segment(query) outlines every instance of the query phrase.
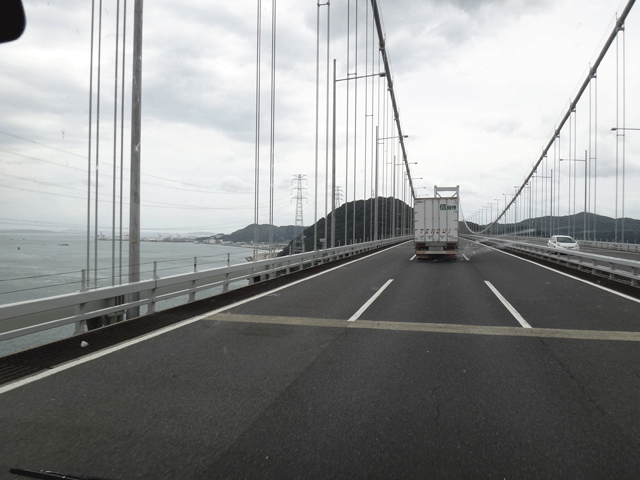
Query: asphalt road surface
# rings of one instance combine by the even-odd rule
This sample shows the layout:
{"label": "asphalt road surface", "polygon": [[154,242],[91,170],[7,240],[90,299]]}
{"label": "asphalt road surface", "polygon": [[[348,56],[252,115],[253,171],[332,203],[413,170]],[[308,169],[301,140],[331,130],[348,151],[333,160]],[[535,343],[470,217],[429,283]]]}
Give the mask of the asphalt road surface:
{"label": "asphalt road surface", "polygon": [[12,466],[118,479],[321,478],[640,478],[640,301],[476,243],[465,241],[458,261],[417,261],[410,242],[354,261],[218,311],[212,312],[13,384],[0,387],[0,478],[19,478],[7,473]]}

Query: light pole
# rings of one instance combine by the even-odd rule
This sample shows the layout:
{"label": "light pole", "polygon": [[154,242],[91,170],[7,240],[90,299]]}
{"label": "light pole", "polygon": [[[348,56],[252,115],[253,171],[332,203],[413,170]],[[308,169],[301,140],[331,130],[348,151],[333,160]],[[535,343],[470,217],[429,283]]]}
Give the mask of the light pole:
{"label": "light pole", "polygon": [[[383,72],[374,74],[359,76],[354,76],[341,79],[336,79],[336,59],[334,59],[333,64],[333,109],[332,142],[332,215],[331,226],[332,230],[331,237],[331,247],[335,248],[335,209],[336,167],[336,86],[337,82],[345,81],[377,76],[384,77],[387,75]],[[377,193],[377,149],[376,147],[376,195]],[[345,201],[345,220],[347,211]],[[376,222],[376,234],[377,232],[377,220]]]}

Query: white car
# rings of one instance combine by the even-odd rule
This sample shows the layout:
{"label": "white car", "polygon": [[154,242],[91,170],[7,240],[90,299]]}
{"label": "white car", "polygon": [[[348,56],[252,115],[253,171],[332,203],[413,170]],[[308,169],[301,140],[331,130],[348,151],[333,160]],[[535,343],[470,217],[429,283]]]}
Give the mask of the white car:
{"label": "white car", "polygon": [[569,236],[559,235],[554,235],[549,239],[548,243],[548,247],[553,248],[560,250],[569,250],[578,251],[579,247],[578,242]]}

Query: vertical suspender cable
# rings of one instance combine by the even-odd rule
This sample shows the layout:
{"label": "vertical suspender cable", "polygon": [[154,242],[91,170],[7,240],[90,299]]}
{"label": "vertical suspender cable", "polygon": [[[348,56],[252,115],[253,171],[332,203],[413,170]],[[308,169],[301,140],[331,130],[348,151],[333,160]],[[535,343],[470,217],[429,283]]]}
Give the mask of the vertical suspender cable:
{"label": "vertical suspender cable", "polygon": [[621,242],[625,243],[624,233],[625,235],[625,176],[626,130],[626,54],[625,27],[623,24],[622,29],[622,129],[623,133],[622,138],[622,188],[621,211],[622,220],[621,223]]}
{"label": "vertical suspender cable", "polygon": [[[371,198],[372,202],[370,210],[370,230],[369,235],[370,239],[374,239],[374,209],[375,211],[374,180],[375,176],[374,161],[376,158],[377,147],[374,143],[376,140],[374,125],[376,123],[374,111],[375,111],[375,103],[376,93],[375,89],[376,85],[376,77],[371,77],[371,182],[370,180],[371,188]],[[373,27],[372,30],[372,40],[371,59],[372,73],[375,68],[375,52],[376,50],[373,46],[373,40],[375,35]]]}
{"label": "vertical suspender cable", "polygon": [[275,141],[275,78],[276,56],[276,0],[272,0],[272,21],[271,78],[271,114],[270,137],[270,189],[269,212],[269,247],[270,257],[273,257],[273,241],[274,187],[274,167],[275,159],[274,155]]}
{"label": "vertical suspender cable", "polygon": [[[591,210],[591,170],[592,148],[592,80],[589,83],[589,123],[588,130],[589,128],[588,139],[588,210]],[[590,231],[591,225],[590,226],[591,220],[588,216],[587,223],[587,231]],[[585,240],[589,240],[586,237]],[[586,211],[585,214],[586,217]]]}
{"label": "vertical suspender cable", "polygon": [[351,26],[350,21],[350,8],[351,2],[348,0],[347,5],[347,40],[346,83],[346,113],[345,136],[345,197],[344,220],[344,233],[345,237],[344,246],[348,244],[348,193],[349,178],[348,180],[349,166],[349,101],[350,85],[349,81],[350,71],[350,30]]}
{"label": "vertical suspender cable", "polygon": [[[553,201],[555,197],[556,193],[556,182],[553,177],[551,180],[551,206],[550,231],[550,235],[554,235],[555,213],[555,207]],[[553,161],[553,167],[552,172],[556,170],[556,178],[558,174],[556,165],[557,159],[557,142],[554,142],[553,147],[553,152],[554,156]]]}
{"label": "vertical suspender cable", "polygon": [[94,281],[96,288],[98,285],[98,279],[97,275],[98,271],[98,207],[99,185],[99,162],[100,118],[100,110],[101,62],[101,38],[102,16],[102,0],[100,0],[99,7],[98,48],[97,96],[96,123],[96,155],[95,170],[96,174],[95,179],[95,191],[94,236]]}
{"label": "vertical suspender cable", "polygon": [[578,162],[577,145],[577,112],[574,111],[574,118],[573,127],[574,131],[573,140],[574,144],[573,149],[573,158],[576,160],[573,162],[573,176],[574,180],[573,193],[573,205],[572,228],[573,236],[576,237],[576,215],[577,205],[576,201],[577,195],[577,173],[578,167],[577,160]]}
{"label": "vertical suspender cable", "polygon": [[331,210],[331,248],[335,248],[336,218],[335,212],[336,210],[336,59],[333,59],[333,91],[332,114],[332,163],[331,170],[332,174],[331,202],[332,207]]}
{"label": "vertical suspender cable", "polygon": [[254,164],[254,186],[255,190],[254,197],[254,239],[253,260],[257,261],[257,252],[259,225],[259,182],[260,172],[259,165],[260,127],[260,100],[261,84],[260,80],[261,70],[261,63],[260,59],[261,53],[261,0],[257,0],[256,52],[256,95],[255,118],[255,141]]}
{"label": "vertical suspender cable", "polygon": [[329,177],[329,137],[330,95],[330,21],[331,17],[330,12],[330,2],[327,2],[327,32],[326,39],[327,43],[326,48],[326,82],[326,110],[325,141],[325,222],[325,229],[324,233],[325,243],[325,250],[328,245],[328,199]]}
{"label": "vertical suspender cable", "polygon": [[569,120],[569,146],[568,163],[569,167],[568,186],[568,213],[567,222],[568,220],[567,229],[567,235],[571,235],[571,169],[572,161],[569,159],[572,159],[572,132],[573,134],[572,125],[572,113],[570,113]]}
{"label": "vertical suspender cable", "polygon": [[93,95],[93,66],[94,44],[95,7],[95,0],[92,0],[91,36],[90,67],[90,79],[89,102],[88,148],[88,167],[87,172],[88,178],[87,187],[87,231],[86,254],[86,282],[88,287],[90,276],[90,250],[91,210],[91,171],[92,165],[91,161],[92,143],[92,117]]}
{"label": "vertical suspender cable", "polygon": [[561,201],[560,197],[561,183],[561,175],[560,177],[561,164],[560,160],[562,156],[561,145],[561,139],[560,130],[555,130],[558,132],[556,137],[558,146],[558,174],[557,189],[558,187],[557,197],[558,201],[557,202],[558,230],[558,234],[563,233],[560,229],[560,205]]}
{"label": "vertical suspender cable", "polygon": [[356,78],[354,88],[354,147],[353,170],[353,198],[352,233],[352,244],[355,244],[356,238],[356,191],[357,169],[357,123],[358,113],[357,109],[358,101],[358,82],[357,78],[358,72],[358,0],[356,0],[355,11],[355,48],[354,75]]}
{"label": "vertical suspender cable", "polygon": [[594,115],[594,130],[595,134],[594,143],[594,199],[593,210],[594,214],[593,235],[593,240],[596,241],[596,233],[597,211],[597,204],[596,200],[597,188],[597,140],[598,136],[597,123],[598,118],[597,111],[598,101],[597,86],[598,82],[597,79],[597,75],[594,78],[594,98],[595,102]]}
{"label": "vertical suspender cable", "polygon": [[[378,77],[378,82],[376,95],[377,99],[376,108],[377,106],[375,145],[375,166],[374,207],[374,240],[379,240],[379,201],[378,197],[379,179],[379,147],[378,143],[380,119],[380,77]],[[378,72],[380,67],[380,58],[378,55]]]}
{"label": "vertical suspender cable", "polygon": [[123,7],[123,21],[122,64],[121,97],[121,120],[120,124],[121,128],[120,137],[120,177],[119,224],[119,283],[122,284],[122,271],[123,227],[123,197],[124,167],[124,115],[125,93],[125,63],[126,41],[127,0],[124,0]]}
{"label": "vertical suspender cable", "polygon": [[317,250],[317,215],[318,193],[318,166],[319,144],[319,70],[320,40],[320,5],[318,3],[316,13],[317,20],[316,31],[316,84],[315,107],[315,173],[314,178],[315,182],[314,191],[314,236],[313,251]]}
{"label": "vertical suspender cable", "polygon": [[[364,156],[363,160],[364,164],[363,187],[363,227],[362,236],[363,242],[366,242],[366,233],[367,195],[367,145],[368,95],[368,79],[365,79],[365,92],[364,96],[365,98],[364,102],[365,106],[363,143],[364,141]],[[368,33],[369,29],[368,16],[368,2],[364,2],[366,6],[365,17],[365,76],[369,76],[368,63]]]}
{"label": "vertical suspender cable", "polygon": [[[383,147],[382,172],[382,206],[383,210],[382,221],[382,226],[383,238],[387,238],[387,229],[388,227],[387,222],[387,169],[388,145],[384,140],[382,143]],[[388,97],[385,88],[383,110],[383,131],[382,138],[387,138],[391,136],[388,127]]]}
{"label": "vertical suspender cable", "polygon": [[619,29],[616,35],[616,147],[615,192],[615,221],[614,225],[615,227],[614,240],[617,244],[618,238],[618,182],[619,184],[618,166],[619,133]]}
{"label": "vertical suspender cable", "polygon": [[118,84],[119,36],[120,2],[121,1],[117,0],[116,5],[116,37],[115,60],[114,96],[114,109],[113,154],[113,162],[112,195],[112,263],[111,267],[112,273],[112,285],[115,285],[115,238],[116,216],[116,207],[117,161],[117,118],[118,96]]}

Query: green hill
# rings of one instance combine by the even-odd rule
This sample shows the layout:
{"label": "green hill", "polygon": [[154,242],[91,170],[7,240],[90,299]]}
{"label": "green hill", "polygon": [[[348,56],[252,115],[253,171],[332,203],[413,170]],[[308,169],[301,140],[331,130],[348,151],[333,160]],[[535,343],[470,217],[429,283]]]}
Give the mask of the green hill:
{"label": "green hill", "polygon": [[[252,243],[254,240],[255,224],[251,224],[241,229],[236,231],[228,235],[224,235],[222,238],[223,241],[227,241],[241,243]],[[273,243],[283,243],[290,242],[294,235],[294,225],[279,227],[273,225]],[[258,224],[258,243],[269,243],[269,224]]]}
{"label": "green hill", "polygon": [[[413,209],[403,202],[396,199],[394,210],[392,197],[384,198],[378,197],[378,238],[391,237],[393,225],[391,219],[395,209],[396,222],[395,229],[397,234],[401,234],[402,230],[401,224],[404,205],[404,220],[405,232],[411,231],[407,226],[413,215]],[[365,200],[355,201],[355,242],[360,243],[364,241],[369,241],[375,236],[373,216],[375,209],[374,199],[368,199],[365,206]],[[336,221],[335,244],[337,246],[354,243],[354,201],[342,205],[336,209],[335,217]],[[304,251],[314,251],[314,225],[304,229]],[[317,221],[317,249],[323,248],[322,240],[325,235],[325,217]],[[326,243],[330,246],[331,240],[331,229],[332,213],[328,217],[327,239]],[[281,256],[290,254],[292,241],[288,245],[279,255]],[[345,208],[347,213],[346,226],[345,225]]]}
{"label": "green hill", "polygon": [[[492,227],[491,234],[513,234],[514,230],[520,235],[541,237],[545,238],[554,235],[569,235],[578,240],[584,239],[586,229],[586,239],[609,242],[614,242],[616,238],[616,222],[617,224],[617,241],[622,243],[622,229],[623,219],[616,220],[610,217],[588,213],[585,218],[584,212],[573,215],[552,218],[548,216],[524,220],[516,223],[501,224]],[[640,219],[624,218],[624,242],[629,243],[640,243]],[[474,223],[468,222],[469,226],[475,231],[485,228]]]}

